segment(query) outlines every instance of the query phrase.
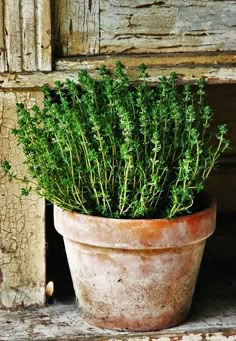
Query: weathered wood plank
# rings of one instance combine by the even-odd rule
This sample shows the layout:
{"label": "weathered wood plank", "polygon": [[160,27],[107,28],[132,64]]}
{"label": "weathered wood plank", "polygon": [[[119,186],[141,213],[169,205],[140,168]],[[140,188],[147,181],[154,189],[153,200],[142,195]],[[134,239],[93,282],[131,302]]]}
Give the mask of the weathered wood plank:
{"label": "weathered wood plank", "polygon": [[[51,72],[34,72],[22,73],[0,74],[0,90],[6,91],[19,89],[24,90],[38,90],[42,85],[46,83],[53,87],[55,80],[65,81],[67,78],[72,79],[77,79],[79,69],[89,68],[91,74],[97,76],[98,74],[97,70],[91,67],[91,64],[82,63],[81,66],[73,70],[67,70]],[[178,81],[180,84],[185,82],[196,83],[200,77],[204,77],[209,84],[232,84],[236,83],[236,67],[234,66],[225,67],[203,66],[194,67],[178,66],[174,69],[178,76]],[[149,70],[149,76],[148,81],[154,83],[159,81],[159,79],[162,75],[169,76],[170,72],[173,71],[173,66],[169,67],[154,67]],[[133,81],[137,81],[139,72],[135,69],[127,68],[127,73]]]}
{"label": "weathered wood plank", "polygon": [[32,71],[42,70],[43,71],[48,71],[52,69],[51,54],[51,28],[50,3],[46,0],[13,0],[5,1],[1,0],[0,3],[0,59],[1,64],[0,69],[2,72],[7,71],[11,72]]}
{"label": "weathered wood plank", "polygon": [[[21,184],[15,181],[9,182],[0,170],[0,308],[7,308],[44,303],[45,283],[45,246],[44,223],[44,200],[40,200],[36,195],[31,195],[25,199],[21,198],[20,193]],[[41,102],[43,97],[41,93],[31,92],[0,92],[0,162],[5,159],[9,160],[14,168],[18,172],[19,176],[24,176],[24,169],[22,165],[23,158],[16,144],[15,139],[11,133],[11,129],[16,126],[16,114],[15,105],[17,101],[23,101],[31,106],[36,100]]]}
{"label": "weathered wood plank", "polygon": [[[218,277],[211,280],[208,276],[202,285],[206,285],[201,296],[195,295],[193,305],[194,311],[184,324],[166,330],[146,332],[139,332],[115,331],[98,328],[87,323],[81,318],[78,307],[75,303],[71,304],[57,304],[37,309],[33,308],[15,311],[7,311],[0,315],[0,324],[2,340],[5,341],[34,340],[67,341],[71,340],[76,341],[94,340],[95,341],[195,341],[235,341],[236,337],[236,327],[235,316],[236,312],[234,295],[233,290],[233,284],[235,284],[235,276],[230,275],[222,286],[219,285],[220,281]],[[210,250],[212,255],[209,261],[210,265],[215,264],[229,263],[229,256],[218,257]],[[224,236],[224,242],[231,246],[226,250],[226,254],[234,257],[233,246],[232,240],[235,238],[235,234]],[[208,265],[206,274],[215,276],[214,270]],[[214,246],[222,248],[222,235],[221,240]],[[221,269],[225,275],[229,273],[224,269],[218,268],[218,273]],[[209,299],[209,290],[207,286],[210,286],[212,292]],[[233,261],[230,262],[232,267],[234,266]],[[232,297],[231,301],[228,297]]]}
{"label": "weathered wood plank", "polygon": [[125,0],[121,2],[118,0],[101,0],[100,5],[100,53],[108,54],[113,53],[137,53],[203,51],[226,51],[235,50],[236,40],[236,1],[223,1],[205,0],[201,1],[187,0],[174,1],[174,0],[155,1],[143,0]]}
{"label": "weathered wood plank", "polygon": [[22,47],[22,70],[29,71],[33,70],[37,70],[37,58],[36,37],[36,33],[35,26],[36,28],[35,7],[35,0],[21,0],[21,21],[22,29],[21,27],[22,43],[21,41]]}
{"label": "weathered wood plank", "polygon": [[51,10],[50,1],[46,0],[41,0],[36,2],[35,12],[36,24],[36,46],[37,56],[38,70],[44,71],[48,71],[52,70],[52,43],[51,14]]}
{"label": "weathered wood plank", "polygon": [[6,58],[7,70],[15,72],[20,72],[22,69],[22,50],[21,27],[21,7],[19,1],[10,0],[6,3],[4,0],[4,24],[5,36],[4,35],[5,42],[6,54]]}
{"label": "weathered wood plank", "polygon": [[2,72],[7,71],[5,55],[5,40],[4,23],[4,7],[3,0],[0,0],[0,72]]}
{"label": "weathered wood plank", "polygon": [[178,66],[185,66],[191,68],[200,66],[217,67],[235,66],[236,62],[236,54],[232,52],[230,53],[210,53],[189,53],[157,54],[120,55],[98,56],[83,57],[65,58],[60,58],[55,61],[55,69],[59,71],[81,69],[81,67],[88,69],[95,69],[104,64],[105,64],[110,68],[114,67],[116,61],[119,60],[128,68],[137,68],[142,62],[149,68],[165,67],[174,69]]}
{"label": "weathered wood plank", "polygon": [[99,50],[99,0],[54,0],[53,5],[53,11],[55,38],[55,51],[57,56],[68,56],[90,54],[98,54]]}

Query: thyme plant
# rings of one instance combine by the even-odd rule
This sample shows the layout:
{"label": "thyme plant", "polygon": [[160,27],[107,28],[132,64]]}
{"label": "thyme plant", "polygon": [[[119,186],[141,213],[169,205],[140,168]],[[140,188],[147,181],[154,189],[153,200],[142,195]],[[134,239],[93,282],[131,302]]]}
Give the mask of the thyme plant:
{"label": "thyme plant", "polygon": [[[68,80],[64,83],[57,81],[53,92],[46,84],[42,89],[45,96],[43,110],[35,105],[28,111],[22,103],[17,103],[18,127],[12,131],[22,147],[31,180],[25,177],[26,186],[21,192],[26,195],[32,188],[53,203],[67,210],[75,210],[81,213],[118,218],[138,218],[142,217],[169,218],[190,212],[197,194],[202,191],[204,183],[222,152],[228,147],[229,142],[226,138],[227,127],[220,124],[214,133],[211,124],[213,113],[206,100],[204,79],[199,79],[195,92],[187,83],[180,92],[176,84],[176,74],[172,72],[168,78],[162,76],[157,86],[151,86],[147,81],[148,75],[144,64],[140,65],[140,82],[135,86],[129,79],[122,67],[121,63],[117,61],[114,76],[110,75],[104,65],[100,69],[100,79],[94,79],[84,70],[79,72],[78,81]],[[8,162],[4,161],[1,165],[10,178],[17,178]]]}

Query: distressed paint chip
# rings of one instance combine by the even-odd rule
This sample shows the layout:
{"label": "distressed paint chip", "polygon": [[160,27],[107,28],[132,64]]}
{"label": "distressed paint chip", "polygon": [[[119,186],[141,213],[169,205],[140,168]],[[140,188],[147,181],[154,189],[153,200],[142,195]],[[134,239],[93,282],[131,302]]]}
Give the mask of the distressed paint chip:
{"label": "distressed paint chip", "polygon": [[[21,185],[15,181],[9,182],[0,169],[0,265],[0,308],[9,308],[34,304],[43,304],[45,292],[44,286],[45,276],[45,261],[44,257],[45,251],[44,220],[43,222],[44,210],[44,200],[40,200],[35,194],[23,199],[20,196],[20,191]],[[24,175],[25,170],[22,165],[23,157],[16,144],[15,139],[11,133],[12,128],[16,126],[16,112],[15,107],[17,101],[24,101],[30,105],[34,104],[36,99],[41,102],[43,95],[39,92],[0,92],[0,115],[1,119],[0,136],[0,162],[6,159],[10,162],[19,175]]]}

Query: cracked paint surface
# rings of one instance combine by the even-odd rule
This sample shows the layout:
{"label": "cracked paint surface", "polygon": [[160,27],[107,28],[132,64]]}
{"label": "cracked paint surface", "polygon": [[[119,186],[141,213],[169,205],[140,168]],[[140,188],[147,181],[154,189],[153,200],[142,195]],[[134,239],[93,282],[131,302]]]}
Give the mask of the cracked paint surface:
{"label": "cracked paint surface", "polygon": [[[0,278],[0,308],[7,308],[34,304],[43,303],[44,299],[44,275],[45,277],[44,262],[44,202],[38,199],[36,195],[31,195],[25,199],[20,196],[21,185],[15,181],[9,182],[0,170]],[[16,113],[15,104],[19,101],[24,101],[31,105],[35,102],[35,98],[39,100],[42,99],[41,93],[13,92],[0,92],[0,161],[7,159],[12,165],[13,169],[21,175],[25,173],[22,164],[23,158],[21,153],[11,132],[12,128],[16,127]]]}

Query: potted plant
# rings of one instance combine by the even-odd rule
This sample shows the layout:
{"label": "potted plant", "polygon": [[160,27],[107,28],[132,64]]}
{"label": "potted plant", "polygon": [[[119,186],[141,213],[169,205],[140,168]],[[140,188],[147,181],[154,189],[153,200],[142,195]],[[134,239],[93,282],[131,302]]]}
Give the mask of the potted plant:
{"label": "potted plant", "polygon": [[[55,228],[63,235],[74,286],[82,316],[91,323],[101,327],[128,330],[155,330],[169,327],[179,324],[185,320],[189,310],[206,239],[213,233],[215,227],[216,203],[203,193],[204,183],[222,152],[229,146],[226,136],[226,125],[220,125],[214,133],[211,124],[213,113],[205,99],[204,79],[200,79],[195,90],[186,83],[180,91],[176,84],[176,76],[174,72],[167,78],[163,76],[155,87],[149,84],[145,65],[140,65],[140,82],[133,84],[124,71],[120,62],[116,62],[115,75],[110,75],[105,66],[100,67],[100,78],[94,79],[84,70],[79,72],[78,82],[68,80],[64,83],[56,82],[53,92],[45,85],[42,89],[45,96],[43,109],[35,105],[29,110],[21,103],[17,104],[18,126],[13,132],[23,150],[30,177],[24,177],[25,187],[21,193],[26,195],[32,188],[54,204]],[[18,178],[7,161],[3,161],[2,166],[9,179]]]}

